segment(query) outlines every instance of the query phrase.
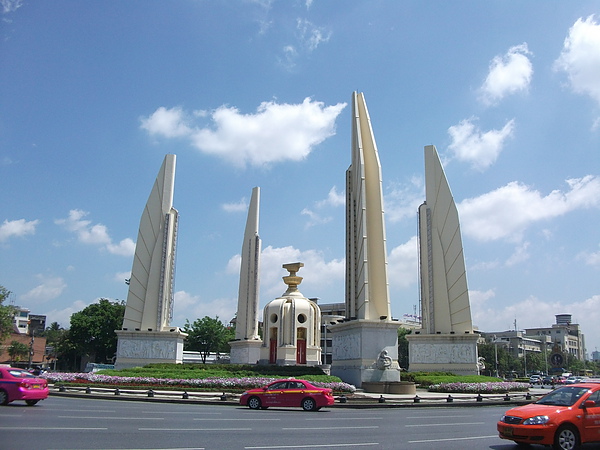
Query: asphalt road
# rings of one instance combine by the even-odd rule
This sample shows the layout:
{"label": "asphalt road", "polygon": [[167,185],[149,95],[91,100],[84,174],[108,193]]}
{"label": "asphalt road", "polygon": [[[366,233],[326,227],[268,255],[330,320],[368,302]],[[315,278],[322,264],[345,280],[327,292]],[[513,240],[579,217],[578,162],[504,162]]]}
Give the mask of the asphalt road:
{"label": "asphalt road", "polygon": [[7,450],[29,448],[38,450],[51,449],[289,449],[293,448],[316,449],[436,449],[487,449],[502,450],[515,449],[514,444],[497,438],[496,423],[508,406],[476,406],[416,407],[385,409],[324,408],[318,412],[306,412],[299,409],[270,409],[256,411],[240,407],[220,405],[197,405],[51,397],[33,407],[27,407],[21,401],[0,408],[0,449]]}

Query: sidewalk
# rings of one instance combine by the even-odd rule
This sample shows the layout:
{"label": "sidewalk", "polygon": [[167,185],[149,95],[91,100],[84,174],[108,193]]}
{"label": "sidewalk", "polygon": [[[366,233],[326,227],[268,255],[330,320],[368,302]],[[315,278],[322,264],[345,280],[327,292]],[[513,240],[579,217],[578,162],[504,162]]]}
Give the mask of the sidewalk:
{"label": "sidewalk", "polygon": [[[517,392],[505,394],[448,394],[429,392],[425,390],[417,389],[416,395],[367,393],[359,390],[353,394],[343,395],[336,395],[336,403],[331,407],[347,407],[354,408],[444,406],[466,406],[519,405],[533,402],[550,391],[550,389],[536,388],[530,388],[528,392]],[[239,405],[240,394],[223,392],[203,392],[176,390],[85,387],[67,387],[50,385],[50,395],[70,397],[159,402],[200,404]]]}

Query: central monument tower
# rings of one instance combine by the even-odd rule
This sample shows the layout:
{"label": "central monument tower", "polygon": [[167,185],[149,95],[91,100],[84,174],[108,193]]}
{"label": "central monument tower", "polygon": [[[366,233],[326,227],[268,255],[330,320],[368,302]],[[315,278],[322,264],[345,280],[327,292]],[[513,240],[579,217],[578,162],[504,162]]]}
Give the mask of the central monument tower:
{"label": "central monument tower", "polygon": [[398,363],[397,334],[399,323],[392,320],[389,296],[381,169],[378,153],[365,100],[363,94],[354,92],[352,98],[352,159],[346,175],[346,320],[342,323],[331,327],[333,346],[331,373],[359,387],[365,382],[386,382],[401,381]]}

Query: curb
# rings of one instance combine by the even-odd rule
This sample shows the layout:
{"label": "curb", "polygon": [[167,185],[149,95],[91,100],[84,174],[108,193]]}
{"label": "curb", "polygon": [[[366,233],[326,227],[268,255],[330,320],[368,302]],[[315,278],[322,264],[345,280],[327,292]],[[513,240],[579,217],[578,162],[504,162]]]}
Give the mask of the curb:
{"label": "curb", "polygon": [[[135,401],[165,403],[175,403],[205,405],[239,406],[239,394],[196,393],[167,391],[143,390],[96,388],[71,388],[59,387],[51,390],[49,395],[59,397],[84,398],[102,400]],[[446,407],[491,406],[505,405],[509,406],[524,405],[536,401],[534,397],[526,398],[522,395],[510,397],[508,394],[504,396],[489,396],[453,397],[449,395],[445,397],[418,397],[394,398],[362,396],[353,398],[337,397],[336,402],[328,408],[343,408],[366,409],[380,408],[384,409],[395,408]]]}

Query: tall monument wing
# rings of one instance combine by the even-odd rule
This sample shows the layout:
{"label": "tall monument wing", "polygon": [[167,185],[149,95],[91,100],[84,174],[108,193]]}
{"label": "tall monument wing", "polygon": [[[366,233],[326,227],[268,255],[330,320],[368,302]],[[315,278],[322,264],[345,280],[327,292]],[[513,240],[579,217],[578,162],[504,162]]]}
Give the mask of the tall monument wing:
{"label": "tall monument wing", "polygon": [[419,209],[420,260],[421,270],[421,299],[423,328],[426,333],[472,333],[472,324],[465,265],[458,213],[453,197],[435,146],[425,146],[426,201]]}
{"label": "tall monument wing", "polygon": [[163,162],[141,217],[130,281],[123,325],[123,329],[154,330],[159,331],[169,326],[172,317],[175,258],[178,214],[172,205],[173,201],[176,155],[166,155]]}
{"label": "tall monument wing", "polygon": [[259,339],[258,328],[259,284],[261,241],[258,233],[259,225],[259,213],[260,191],[260,187],[254,187],[252,193],[242,247],[241,260],[239,289],[238,296],[238,305],[236,323],[236,333],[235,338],[238,340],[254,340]]}
{"label": "tall monument wing", "polygon": [[346,313],[348,317],[369,320],[391,320],[387,271],[387,261],[382,186],[381,168],[377,149],[365,100],[363,94],[353,92],[352,139],[352,161],[346,176],[347,205],[346,244]]}

